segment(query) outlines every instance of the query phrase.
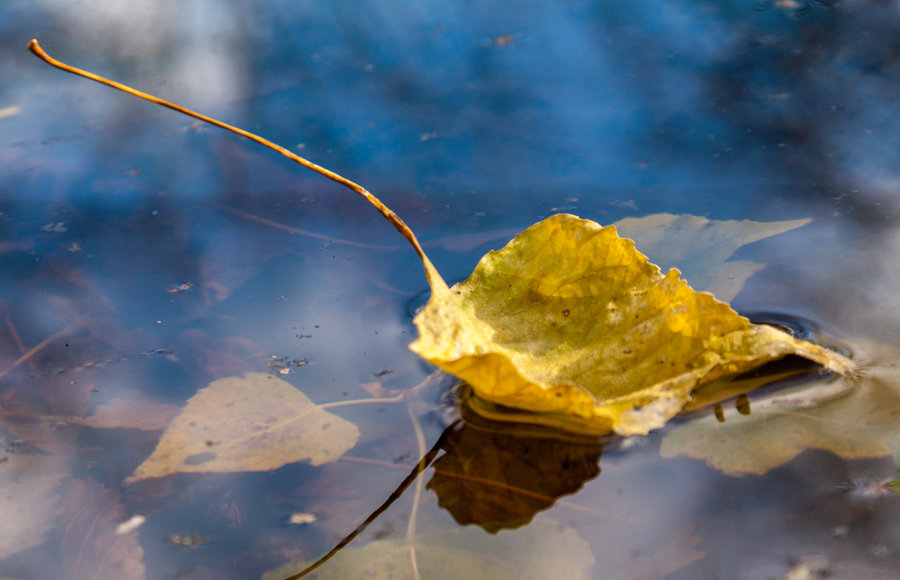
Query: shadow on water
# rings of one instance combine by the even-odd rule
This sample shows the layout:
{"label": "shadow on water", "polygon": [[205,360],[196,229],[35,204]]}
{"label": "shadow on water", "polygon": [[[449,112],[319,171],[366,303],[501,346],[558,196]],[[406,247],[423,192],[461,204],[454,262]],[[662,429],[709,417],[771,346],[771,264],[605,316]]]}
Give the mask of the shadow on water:
{"label": "shadow on water", "polygon": [[[593,578],[888,578],[900,565],[898,516],[895,364],[900,326],[897,156],[900,10],[893,2],[844,1],[628,2],[417,3],[190,2],[176,10],[156,1],[9,1],[0,8],[0,164],[0,576],[15,578],[255,578],[288,562],[309,562],[326,552],[382,503],[412,470],[423,449],[441,441],[433,466],[346,548],[347,558],[414,543],[424,564],[441,543],[460,549],[454,574],[503,552],[539,574],[541,564]],[[440,386],[426,382],[431,370],[406,349],[416,333],[409,320],[425,284],[417,258],[371,208],[337,187],[229,135],[47,68],[24,50],[33,36],[58,57],[260,133],[369,187],[411,225],[448,281],[466,278],[480,257],[550,213],[570,212],[605,223],[663,212],[727,220],[773,221],[812,217],[802,228],[743,247],[732,258],[755,271],[732,300],[739,312],[764,312],[766,322],[813,321],[797,329],[826,335],[865,362],[862,386],[804,410],[810,383],[793,375],[809,369],[769,367],[783,381],[745,396],[719,391],[665,430],[623,441],[575,441],[473,419],[444,433]],[[360,440],[340,460],[316,466],[301,462],[264,472],[179,474],[123,485],[123,481],[152,453],[171,418],[210,382],[258,371],[287,381],[319,405],[373,398],[383,402],[329,408],[358,427]],[[762,472],[728,471],[789,452],[795,454]],[[391,402],[421,384],[430,385],[410,406]],[[795,450],[787,442],[800,431],[813,442]],[[852,429],[876,424],[885,436],[873,437]]]}

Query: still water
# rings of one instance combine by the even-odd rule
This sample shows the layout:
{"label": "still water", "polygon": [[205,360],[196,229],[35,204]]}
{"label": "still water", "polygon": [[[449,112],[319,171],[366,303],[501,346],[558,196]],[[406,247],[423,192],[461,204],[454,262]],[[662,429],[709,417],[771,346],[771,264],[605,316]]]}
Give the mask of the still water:
{"label": "still water", "polygon": [[[893,221],[900,199],[900,5],[876,1],[608,2],[187,1],[175,6],[149,0],[6,0],[0,7],[0,385],[0,576],[12,578],[257,578],[286,564],[313,560],[333,547],[390,496],[422,455],[412,415],[427,449],[440,442],[438,461],[361,535],[346,549],[381,549],[415,541],[422,567],[435,558],[452,577],[470,577],[496,559],[510,577],[661,578],[895,578],[900,570],[900,500],[893,488],[900,448],[897,383],[890,371],[900,339],[900,232]],[[391,396],[425,382],[433,371],[406,348],[416,334],[410,318],[427,287],[416,256],[388,223],[355,195],[247,141],[46,66],[24,50],[32,37],[58,58],[259,133],[370,188],[408,222],[447,281],[465,279],[481,256],[548,214],[568,212],[603,223],[663,213],[765,222],[812,218],[808,225],[740,248],[732,259],[765,265],[735,290],[735,309],[795,320],[860,358],[878,352],[879,390],[864,414],[857,406],[828,420],[874,426],[856,443],[812,444],[763,474],[730,474],[715,461],[660,454],[689,418],[647,437],[607,441],[575,441],[473,421],[444,432],[456,417],[446,381],[431,380],[413,402],[334,406],[330,411],[357,426],[360,439],[339,461],[295,462],[275,470],[211,474],[183,473],[123,484],[155,448],[163,428],[196,392],[215,380],[251,372],[282,378],[318,404]],[[723,454],[769,454],[800,428],[758,420]],[[702,436],[720,428],[710,410],[700,410]],[[723,426],[740,419],[733,401],[725,401]],[[357,560],[377,562],[380,552],[358,552]],[[436,546],[452,546],[454,557],[435,556]],[[644,250],[665,268],[667,253]],[[106,405],[114,417],[89,422]],[[766,406],[769,390],[749,402]]]}

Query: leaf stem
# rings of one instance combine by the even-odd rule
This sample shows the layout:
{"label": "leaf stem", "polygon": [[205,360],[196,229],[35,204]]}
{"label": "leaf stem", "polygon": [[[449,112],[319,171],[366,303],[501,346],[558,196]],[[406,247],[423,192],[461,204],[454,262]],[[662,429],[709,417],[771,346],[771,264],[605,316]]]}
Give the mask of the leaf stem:
{"label": "leaf stem", "polygon": [[383,215],[413,247],[423,264],[429,284],[434,288],[435,285],[446,287],[445,283],[423,250],[416,236],[403,220],[364,187],[342,176],[308,160],[273,142],[255,134],[125,85],[67,64],[53,58],[42,49],[36,39],[32,39],[27,46],[30,51],[45,62],[61,70],[86,78],[178,112],[237,134],[264,146],[299,164],[350,189],[363,197]]}

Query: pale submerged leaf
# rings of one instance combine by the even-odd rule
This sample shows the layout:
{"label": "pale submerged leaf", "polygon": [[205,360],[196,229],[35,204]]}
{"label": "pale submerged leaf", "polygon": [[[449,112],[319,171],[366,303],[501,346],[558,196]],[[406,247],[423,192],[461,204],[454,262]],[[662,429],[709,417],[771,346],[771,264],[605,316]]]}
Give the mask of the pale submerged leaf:
{"label": "pale submerged leaf", "polygon": [[48,534],[55,526],[55,520],[61,509],[58,485],[66,473],[66,462],[56,457],[10,453],[0,453],[0,514],[0,561],[23,550],[42,544]]}
{"label": "pale submerged leaf", "polygon": [[125,483],[182,472],[210,473],[217,472],[269,471],[290,463],[307,460],[314,466],[337,460],[354,446],[359,436],[357,428],[351,423],[315,405],[307,396],[287,382],[267,374],[247,373],[241,377],[229,377],[215,381],[192,397],[178,416],[168,425],[152,455],[138,467]]}
{"label": "pale submerged leaf", "polygon": [[[525,528],[513,531],[504,531],[492,536],[474,527],[419,534],[410,543],[403,539],[374,541],[362,547],[345,548],[313,573],[316,580],[412,580],[416,578],[439,580],[455,580],[463,578],[489,578],[493,580],[544,580],[550,578],[564,578],[568,580],[586,580],[594,562],[589,546],[574,530],[563,528],[552,522],[537,522]],[[289,564],[263,574],[263,580],[282,580],[306,568],[307,562]],[[410,550],[414,547],[418,573],[414,573]]]}
{"label": "pale submerged leaf", "polygon": [[861,343],[856,354],[861,362],[858,372],[782,391],[750,403],[749,410],[723,409],[721,421],[711,414],[676,427],[663,439],[661,452],[664,457],[683,455],[704,460],[711,466],[729,475],[762,474],[786,463],[807,449],[825,450],[848,459],[884,457],[893,454],[900,465],[900,351],[893,347],[874,343]]}
{"label": "pale submerged leaf", "polygon": [[740,248],[748,244],[798,228],[809,223],[810,219],[803,219],[769,222],[760,222],[748,220],[712,220],[699,216],[662,213],[638,218],[626,218],[615,223],[618,233],[623,237],[633,239],[640,250],[663,269],[677,267],[695,290],[710,291],[720,300],[729,301],[735,297],[749,277],[761,269],[763,265],[748,261],[729,261],[730,257]]}

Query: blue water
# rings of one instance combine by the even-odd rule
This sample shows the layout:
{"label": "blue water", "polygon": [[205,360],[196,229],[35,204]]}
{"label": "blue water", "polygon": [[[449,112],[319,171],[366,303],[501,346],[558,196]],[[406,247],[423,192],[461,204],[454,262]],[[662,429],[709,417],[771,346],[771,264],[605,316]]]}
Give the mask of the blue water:
{"label": "blue water", "polygon": [[[5,1],[0,8],[0,329],[0,372],[48,336],[70,329],[0,381],[0,435],[6,448],[67,457],[67,478],[101,483],[115,494],[116,522],[134,513],[151,514],[139,534],[147,578],[257,577],[266,570],[325,552],[391,493],[419,453],[403,406],[341,410],[365,435],[352,455],[396,465],[392,468],[341,462],[318,468],[294,464],[273,473],[175,477],[142,488],[120,483],[152,450],[159,433],[67,427],[35,434],[12,424],[24,416],[79,416],[128,389],[178,406],[213,379],[249,371],[277,372],[279,361],[295,361],[286,378],[319,403],[366,397],[359,385],[379,381],[386,389],[410,389],[432,371],[405,347],[416,336],[407,311],[427,287],[416,257],[390,225],[354,194],[237,136],[50,68],[24,50],[32,36],[53,56],[259,133],[369,188],[410,224],[447,280],[465,278],[480,257],[532,223],[561,210],[604,223],[661,212],[764,221],[814,217],[809,226],[741,250],[735,258],[767,264],[732,302],[740,310],[803,317],[846,344],[869,338],[896,345],[900,336],[896,216],[900,168],[900,7],[891,2],[757,1],[729,2],[253,2],[192,0],[175,8],[155,1]],[[596,511],[588,513],[559,504],[540,515],[575,529],[595,555],[594,577],[737,578],[779,578],[811,556],[823,556],[834,578],[885,577],[898,566],[897,496],[861,496],[852,482],[890,478],[897,470],[891,459],[846,462],[824,452],[810,452],[767,477],[727,478],[694,460],[660,460],[657,435],[604,450],[598,474],[568,500]],[[0,561],[0,576],[53,577],[68,566],[65,529],[68,506],[40,543]],[[404,537],[412,499],[406,497],[357,542]],[[703,558],[641,570],[674,539],[693,535]],[[457,524],[427,491],[419,515],[419,530],[453,529]],[[434,393],[422,425],[431,446],[445,425]],[[320,523],[293,527],[283,521],[292,511],[317,512]],[[194,550],[172,544],[171,534],[196,534],[207,541]],[[97,555],[81,551],[86,570]]]}

